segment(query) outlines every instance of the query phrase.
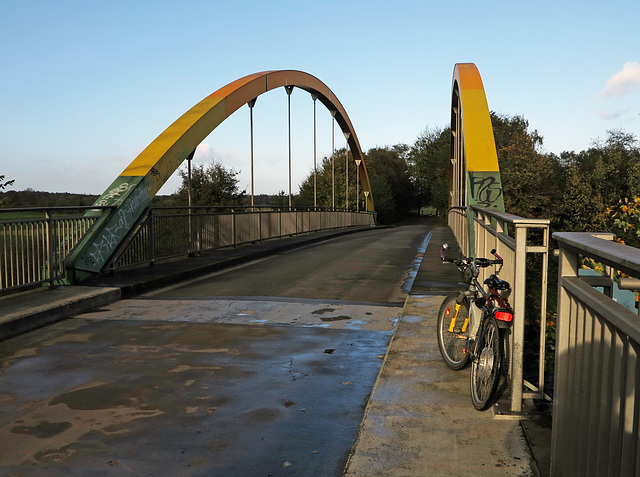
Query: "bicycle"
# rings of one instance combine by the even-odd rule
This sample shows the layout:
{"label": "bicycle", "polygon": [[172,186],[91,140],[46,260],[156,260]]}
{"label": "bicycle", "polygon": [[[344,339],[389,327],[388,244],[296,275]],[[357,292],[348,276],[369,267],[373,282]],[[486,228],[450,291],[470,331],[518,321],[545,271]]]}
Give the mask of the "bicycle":
{"label": "bicycle", "polygon": [[[497,391],[504,359],[504,331],[511,326],[513,319],[513,310],[508,301],[511,290],[510,283],[497,277],[502,268],[504,260],[493,250],[494,259],[463,257],[455,260],[444,257],[449,245],[444,244],[441,250],[441,261],[454,263],[462,274],[464,282],[468,285],[464,291],[446,296],[438,313],[437,330],[438,344],[443,360],[448,367],[454,370],[463,369],[471,360],[470,385],[471,398],[474,408],[481,411],[489,408]],[[484,281],[488,291],[478,282],[479,270],[494,265],[499,266],[498,270]]]}

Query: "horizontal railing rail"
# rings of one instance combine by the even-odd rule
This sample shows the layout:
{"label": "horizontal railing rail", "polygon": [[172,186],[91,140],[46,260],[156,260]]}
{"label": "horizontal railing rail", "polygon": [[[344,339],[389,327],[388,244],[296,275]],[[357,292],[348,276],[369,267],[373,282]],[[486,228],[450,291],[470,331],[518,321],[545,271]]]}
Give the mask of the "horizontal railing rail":
{"label": "horizontal railing rail", "polygon": [[368,212],[313,208],[233,207],[171,207],[173,208],[150,209],[114,256],[109,267],[113,270],[181,256],[196,254],[210,250],[294,235],[338,228],[375,225],[375,214]]}
{"label": "horizontal railing rail", "polygon": [[558,242],[559,252],[558,313],[556,343],[554,397],[551,452],[551,471],[553,476],[586,475],[610,476],[625,475],[637,475],[640,464],[640,390],[639,386],[640,370],[640,322],[636,313],[593,287],[601,286],[590,278],[578,274],[584,257],[636,279],[640,278],[640,249],[612,242],[613,234],[554,233],[553,237]]}
{"label": "horizontal railing rail", "polygon": [[[490,252],[493,248],[505,261],[499,276],[513,285],[510,300],[514,310],[514,322],[507,341],[508,360],[509,364],[508,375],[511,386],[510,411],[521,412],[523,398],[545,399],[544,381],[547,290],[549,240],[549,220],[525,218],[487,208],[472,206],[468,209],[460,207],[451,210],[449,214],[449,222],[463,253],[469,254],[469,245],[472,240],[476,257],[492,257]],[[525,311],[533,303],[526,303],[526,287],[540,287],[539,318],[540,323],[539,352],[537,367],[537,384],[524,379],[523,371],[524,361]],[[534,254],[538,254],[541,268],[540,283],[533,284],[527,277],[527,258]],[[480,283],[495,270],[491,268],[481,269]],[[470,219],[473,223],[474,236],[469,238],[469,229]]]}
{"label": "horizontal railing rail", "polygon": [[0,292],[7,292],[62,280],[66,277],[64,261],[73,249],[91,229],[103,212],[111,207],[82,206],[84,207],[13,208],[0,208]]}

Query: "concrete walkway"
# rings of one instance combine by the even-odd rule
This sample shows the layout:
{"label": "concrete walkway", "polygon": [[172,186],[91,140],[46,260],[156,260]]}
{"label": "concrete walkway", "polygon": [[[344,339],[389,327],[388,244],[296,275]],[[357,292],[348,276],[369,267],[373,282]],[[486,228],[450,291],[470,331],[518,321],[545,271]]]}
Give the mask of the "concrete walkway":
{"label": "concrete walkway", "polygon": [[453,371],[446,368],[440,357],[435,332],[437,316],[442,296],[409,296],[380,374],[369,402],[358,439],[346,470],[345,476],[407,477],[414,476],[535,476],[528,446],[518,420],[496,420],[491,411],[479,412],[472,407],[469,395],[469,370]]}
{"label": "concrete walkway", "polygon": [[[479,412],[474,410],[470,402],[468,369],[456,372],[446,368],[440,357],[435,336],[436,318],[443,295],[458,287],[459,274],[453,265],[439,263],[438,252],[443,241],[452,241],[448,228],[436,228],[427,249],[370,398],[359,434],[345,470],[345,476],[407,477],[412,476],[547,476],[549,431],[528,421],[523,427],[518,420],[497,420],[491,411]],[[124,273],[94,282],[91,287],[62,287],[51,290],[38,290],[0,299],[0,307],[3,311],[0,327],[0,339],[130,296],[183,279],[255,259],[268,254],[327,238],[328,234],[323,236],[310,236],[256,245],[206,257],[197,257]],[[523,428],[536,436],[535,442],[527,441]]]}

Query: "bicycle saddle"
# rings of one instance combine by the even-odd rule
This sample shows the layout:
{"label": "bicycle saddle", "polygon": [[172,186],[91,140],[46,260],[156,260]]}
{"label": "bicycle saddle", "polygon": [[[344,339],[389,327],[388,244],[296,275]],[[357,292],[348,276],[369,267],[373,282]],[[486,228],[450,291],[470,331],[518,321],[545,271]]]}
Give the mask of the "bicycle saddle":
{"label": "bicycle saddle", "polygon": [[482,282],[489,288],[497,290],[507,290],[510,288],[510,284],[506,281],[499,278],[494,274],[492,274],[486,279]]}

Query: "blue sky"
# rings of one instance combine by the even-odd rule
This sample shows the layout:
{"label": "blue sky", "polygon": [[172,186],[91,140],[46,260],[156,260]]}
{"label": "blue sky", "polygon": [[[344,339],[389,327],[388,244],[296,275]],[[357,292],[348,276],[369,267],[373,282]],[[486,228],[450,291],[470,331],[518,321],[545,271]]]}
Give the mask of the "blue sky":
{"label": "blue sky", "polygon": [[[363,149],[412,142],[428,127],[446,127],[450,118],[451,79],[455,62],[474,62],[483,79],[490,109],[506,115],[523,115],[544,138],[545,151],[583,150],[611,129],[622,129],[640,138],[640,4],[637,0],[590,1],[465,1],[450,2],[414,1],[254,1],[234,2],[200,1],[0,0],[0,173],[16,181],[13,188],[100,194],[151,141],[188,109],[215,90],[247,74],[274,69],[298,69],[318,77],[336,94],[351,118]],[[283,89],[260,96],[254,110],[256,193],[274,193],[288,188],[287,98]],[[213,159],[241,171],[240,187],[250,189],[249,109],[243,107],[220,126],[199,147],[195,161],[207,163]],[[308,93],[296,89],[292,95],[293,139],[293,183],[298,184],[313,168],[312,120],[313,103]],[[318,114],[318,157],[331,154],[331,117],[319,103]],[[180,183],[173,177],[161,193],[172,193]],[[336,147],[343,147],[344,139],[336,137]]]}

